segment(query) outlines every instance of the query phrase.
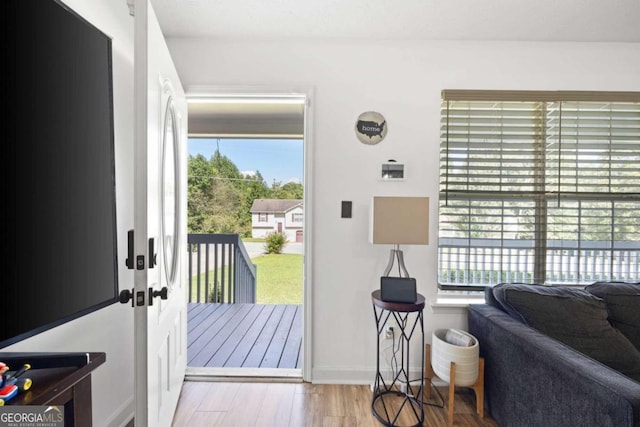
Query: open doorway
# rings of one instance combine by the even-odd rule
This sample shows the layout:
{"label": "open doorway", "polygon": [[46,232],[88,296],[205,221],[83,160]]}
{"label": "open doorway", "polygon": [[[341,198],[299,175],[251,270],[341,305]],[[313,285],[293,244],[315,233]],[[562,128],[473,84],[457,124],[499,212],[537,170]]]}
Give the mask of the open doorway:
{"label": "open doorway", "polygon": [[257,376],[301,378],[304,364],[305,270],[305,211],[309,195],[305,188],[306,155],[305,118],[308,102],[308,95],[214,95],[191,97],[189,104],[189,138],[188,203],[189,263],[187,376]]}

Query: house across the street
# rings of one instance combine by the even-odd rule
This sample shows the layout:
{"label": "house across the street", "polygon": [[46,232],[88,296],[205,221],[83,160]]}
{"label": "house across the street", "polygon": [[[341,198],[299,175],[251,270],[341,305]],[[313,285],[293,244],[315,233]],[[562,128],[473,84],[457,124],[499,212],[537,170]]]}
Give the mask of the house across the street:
{"label": "house across the street", "polygon": [[303,200],[299,199],[256,199],[253,203],[250,211],[252,215],[252,238],[263,238],[268,234],[273,232],[284,233],[289,242],[302,242],[303,238]]}

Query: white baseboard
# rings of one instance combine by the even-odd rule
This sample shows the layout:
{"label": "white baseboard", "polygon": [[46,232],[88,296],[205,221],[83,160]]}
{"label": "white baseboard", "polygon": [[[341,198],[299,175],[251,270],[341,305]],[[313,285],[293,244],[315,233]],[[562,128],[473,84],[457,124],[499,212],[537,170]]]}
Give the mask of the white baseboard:
{"label": "white baseboard", "polygon": [[[338,384],[361,385],[367,385],[371,386],[375,380],[375,368],[366,368],[360,369],[327,367],[313,368],[313,374],[312,383],[317,384]],[[409,370],[412,381],[420,378],[421,371],[421,367],[413,367]],[[436,377],[433,381],[434,385],[441,386],[448,384]],[[391,373],[388,368],[381,371],[383,376],[386,379],[391,377]]]}
{"label": "white baseboard", "polygon": [[[110,427],[124,427],[134,418],[135,410],[135,403],[133,395],[131,398],[127,400],[124,404],[114,410],[111,416],[106,421],[104,425]],[[93,424],[102,425],[102,423],[95,423]]]}
{"label": "white baseboard", "polygon": [[312,373],[312,383],[317,384],[353,384],[358,385],[365,384],[369,384],[375,379],[375,369],[363,368],[359,369],[349,368],[323,367],[314,367]]}

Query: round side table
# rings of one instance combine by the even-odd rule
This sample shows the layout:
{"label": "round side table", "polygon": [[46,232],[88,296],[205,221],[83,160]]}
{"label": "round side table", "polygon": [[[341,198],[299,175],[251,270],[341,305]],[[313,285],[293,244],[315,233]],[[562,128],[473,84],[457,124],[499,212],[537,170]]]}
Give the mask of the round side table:
{"label": "round side table", "polygon": [[[377,332],[377,353],[376,372],[371,405],[372,414],[385,426],[401,426],[414,427],[421,426],[424,421],[424,408],[422,402],[422,397],[424,389],[424,352],[425,346],[423,312],[425,304],[425,297],[418,293],[416,303],[403,303],[383,301],[380,294],[380,289],[372,292],[371,296]],[[399,328],[398,352],[400,356],[400,363],[392,374],[392,378],[386,382],[380,371],[380,342],[389,320],[394,320]],[[421,359],[420,363],[421,371],[418,379],[412,380],[409,375],[410,365],[410,341],[417,331],[420,336]]]}

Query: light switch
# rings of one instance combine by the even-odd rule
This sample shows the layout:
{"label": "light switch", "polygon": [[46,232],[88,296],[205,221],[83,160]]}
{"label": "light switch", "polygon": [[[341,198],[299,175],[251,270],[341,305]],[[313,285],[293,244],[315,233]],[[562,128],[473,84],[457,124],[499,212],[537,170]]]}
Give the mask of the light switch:
{"label": "light switch", "polygon": [[352,202],[350,201],[342,201],[341,206],[341,218],[351,218],[352,216]]}

